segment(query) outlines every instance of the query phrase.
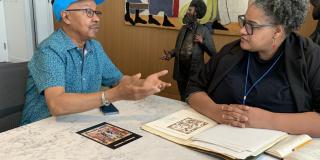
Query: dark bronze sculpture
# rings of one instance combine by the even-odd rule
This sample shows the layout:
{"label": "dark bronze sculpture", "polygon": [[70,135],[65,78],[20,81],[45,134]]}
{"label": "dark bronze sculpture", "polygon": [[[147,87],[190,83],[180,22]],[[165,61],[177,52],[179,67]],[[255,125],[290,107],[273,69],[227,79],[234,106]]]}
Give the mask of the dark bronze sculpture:
{"label": "dark bronze sculpture", "polygon": [[210,32],[207,27],[199,23],[199,19],[201,19],[206,13],[207,8],[205,3],[201,0],[192,0],[190,4],[187,12],[183,19],[184,27],[183,25],[181,29],[177,38],[175,48],[170,51],[164,50],[164,55],[160,58],[163,60],[169,60],[175,56],[174,68],[173,73],[173,77],[177,82],[180,95],[182,101],[185,101],[185,90],[190,76],[196,74],[200,68],[204,65],[204,51],[210,56],[215,55],[215,50],[213,41],[212,36]]}
{"label": "dark bronze sculpture", "polygon": [[310,37],[314,42],[320,45],[320,21],[319,23],[320,17],[320,0],[310,0],[310,1],[314,8],[313,9],[313,18],[314,20],[318,20],[318,22],[317,26],[315,30]]}

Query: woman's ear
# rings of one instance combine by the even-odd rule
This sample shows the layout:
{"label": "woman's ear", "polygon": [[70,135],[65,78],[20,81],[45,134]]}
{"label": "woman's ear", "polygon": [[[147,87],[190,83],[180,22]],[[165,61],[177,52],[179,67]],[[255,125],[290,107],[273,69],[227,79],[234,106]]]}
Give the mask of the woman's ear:
{"label": "woman's ear", "polygon": [[70,24],[71,23],[70,18],[69,14],[70,16],[69,12],[67,12],[63,11],[62,13],[61,11],[61,15],[62,21],[66,24]]}
{"label": "woman's ear", "polygon": [[279,25],[278,24],[275,28],[274,37],[272,37],[276,39],[282,37],[284,34],[285,36],[285,30],[283,26]]}

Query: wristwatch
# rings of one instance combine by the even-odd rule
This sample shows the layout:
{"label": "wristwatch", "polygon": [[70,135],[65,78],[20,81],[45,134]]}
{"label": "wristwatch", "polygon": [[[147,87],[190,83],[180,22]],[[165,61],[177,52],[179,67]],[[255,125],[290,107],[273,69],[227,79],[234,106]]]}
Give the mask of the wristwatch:
{"label": "wristwatch", "polygon": [[103,91],[101,97],[102,105],[107,106],[111,105],[110,104],[110,102],[106,99],[105,95],[105,91]]}

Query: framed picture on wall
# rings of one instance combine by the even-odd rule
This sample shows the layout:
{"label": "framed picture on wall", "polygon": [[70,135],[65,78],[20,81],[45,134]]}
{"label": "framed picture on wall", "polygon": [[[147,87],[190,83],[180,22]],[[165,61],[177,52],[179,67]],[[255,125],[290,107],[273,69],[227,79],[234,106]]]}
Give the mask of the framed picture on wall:
{"label": "framed picture on wall", "polygon": [[[167,29],[180,29],[183,24],[182,20],[192,0],[125,0],[125,14],[124,18],[125,20],[125,24],[133,26],[138,26],[155,27]],[[224,34],[235,35],[239,34],[238,15],[244,14],[248,6],[248,0],[204,0],[207,6],[207,10],[206,14],[200,21],[201,24],[204,24],[210,28],[208,29],[214,29],[214,32],[218,34]]]}

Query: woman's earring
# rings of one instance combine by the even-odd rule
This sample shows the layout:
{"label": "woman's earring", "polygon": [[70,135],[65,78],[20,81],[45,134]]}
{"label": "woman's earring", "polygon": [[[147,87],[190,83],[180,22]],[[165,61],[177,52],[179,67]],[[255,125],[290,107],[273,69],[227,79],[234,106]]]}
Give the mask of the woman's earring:
{"label": "woman's earring", "polygon": [[275,38],[273,38],[272,49],[275,49]]}

